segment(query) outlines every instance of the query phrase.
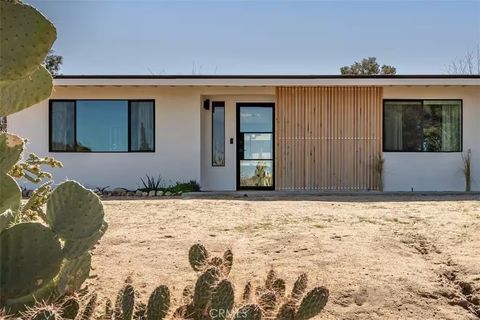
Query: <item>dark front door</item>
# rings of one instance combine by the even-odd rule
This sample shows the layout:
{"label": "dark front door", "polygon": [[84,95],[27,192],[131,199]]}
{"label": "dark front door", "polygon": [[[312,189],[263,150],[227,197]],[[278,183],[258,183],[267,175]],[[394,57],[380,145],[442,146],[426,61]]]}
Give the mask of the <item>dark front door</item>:
{"label": "dark front door", "polygon": [[274,189],[274,103],[237,103],[237,189],[254,189],[258,190],[267,189]]}

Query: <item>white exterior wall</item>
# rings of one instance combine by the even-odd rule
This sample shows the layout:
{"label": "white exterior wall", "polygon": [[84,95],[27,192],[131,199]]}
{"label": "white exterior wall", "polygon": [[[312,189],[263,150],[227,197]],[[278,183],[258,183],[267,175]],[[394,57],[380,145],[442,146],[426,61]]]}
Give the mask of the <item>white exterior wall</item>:
{"label": "white exterior wall", "polygon": [[[47,170],[53,173],[55,182],[58,183],[66,179],[74,179],[91,188],[110,186],[110,189],[117,187],[135,189],[142,186],[140,179],[147,174],[156,177],[160,174],[165,184],[172,184],[178,181],[196,180],[202,186],[202,190],[235,190],[236,137],[235,102],[249,102],[274,101],[274,87],[201,87],[107,86],[103,87],[91,86],[57,86],[50,99],[155,99],[155,153],[65,153],[57,152],[49,153],[49,121],[48,100],[8,117],[8,131],[19,135],[28,139],[27,154],[31,152],[41,156],[53,156],[64,164],[64,168]],[[202,102],[205,97],[215,100],[226,101],[226,167],[211,168],[211,110],[207,111],[202,109]],[[229,137],[234,138],[234,145],[229,144]]]}
{"label": "white exterior wall", "polygon": [[[465,181],[463,173],[462,153],[421,153],[385,152],[385,191],[392,191],[416,191],[465,191]],[[480,88],[476,86],[451,86],[443,87],[437,86],[433,87],[419,86],[421,87],[403,86],[399,87],[384,87],[384,99],[463,99],[463,149],[465,153],[470,148],[472,152],[472,163],[473,175],[472,190],[480,191]]]}
{"label": "white exterior wall", "polygon": [[[27,152],[32,152],[40,156],[53,156],[64,163],[64,168],[51,170],[57,183],[67,178],[77,180],[90,187],[123,187],[134,189],[141,186],[140,178],[147,174],[155,176],[161,175],[166,184],[193,179],[199,181],[203,190],[236,190],[236,102],[269,102],[274,101],[275,90],[273,86],[261,87],[177,87],[155,86],[56,86],[52,99],[154,99],[156,120],[156,153],[48,153],[48,100],[8,117],[8,130],[28,139]],[[461,153],[385,153],[385,191],[392,191],[444,191],[464,191],[464,182]],[[384,99],[463,99],[463,143],[464,151],[472,149],[473,190],[480,191],[480,86],[384,86]],[[211,110],[203,110],[201,101],[206,98],[226,102],[225,111],[226,167],[211,167]],[[229,138],[234,138],[234,145],[229,143]]]}
{"label": "white exterior wall", "polygon": [[196,90],[184,88],[126,87],[56,87],[51,99],[155,99],[155,135],[156,144],[154,153],[48,153],[49,136],[48,101],[44,101],[32,107],[8,117],[8,130],[28,139],[27,152],[32,152],[40,156],[52,156],[64,163],[64,168],[48,170],[54,174],[54,179],[56,183],[68,178],[76,180],[89,187],[123,187],[133,189],[141,187],[140,178],[147,174],[155,176],[161,175],[165,183],[194,179],[200,182],[200,93]]}
{"label": "white exterior wall", "polygon": [[[203,138],[202,145],[202,190],[217,191],[230,190],[236,190],[236,163],[237,159],[236,146],[237,141],[236,132],[236,104],[242,102],[274,102],[275,100],[273,89],[264,91],[272,91],[270,95],[254,95],[250,94],[246,95],[240,95],[236,94],[228,95],[213,95],[203,97],[212,101],[225,101],[225,166],[212,166],[212,109],[202,111],[202,133]],[[233,138],[233,144],[230,144],[230,138]]]}

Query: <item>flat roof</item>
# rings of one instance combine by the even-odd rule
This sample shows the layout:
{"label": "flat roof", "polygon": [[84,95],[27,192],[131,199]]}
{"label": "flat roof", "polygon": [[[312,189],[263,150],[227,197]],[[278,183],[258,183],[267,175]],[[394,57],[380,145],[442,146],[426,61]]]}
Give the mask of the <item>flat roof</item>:
{"label": "flat roof", "polygon": [[178,86],[289,86],[346,85],[358,86],[369,85],[376,85],[380,86],[389,85],[480,85],[480,75],[456,75],[442,74],[438,75],[424,74],[416,75],[58,75],[54,77],[54,84],[59,86],[80,85],[88,86],[105,85],[139,85]]}

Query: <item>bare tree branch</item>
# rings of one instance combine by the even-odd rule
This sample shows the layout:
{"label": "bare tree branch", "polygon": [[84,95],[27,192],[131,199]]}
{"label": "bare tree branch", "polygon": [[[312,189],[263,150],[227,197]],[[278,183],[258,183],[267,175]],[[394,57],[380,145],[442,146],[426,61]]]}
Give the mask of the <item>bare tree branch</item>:
{"label": "bare tree branch", "polygon": [[457,74],[476,75],[480,75],[480,44],[472,49],[468,49],[466,53],[465,53],[463,57],[456,58],[451,61],[446,67],[448,74]]}

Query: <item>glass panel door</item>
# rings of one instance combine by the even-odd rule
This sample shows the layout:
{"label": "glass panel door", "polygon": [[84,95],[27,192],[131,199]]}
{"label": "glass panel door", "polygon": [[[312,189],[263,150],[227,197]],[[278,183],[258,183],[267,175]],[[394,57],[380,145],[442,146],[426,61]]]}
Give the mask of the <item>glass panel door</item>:
{"label": "glass panel door", "polygon": [[273,103],[238,103],[237,109],[237,189],[274,189],[274,184],[273,178],[274,174],[274,142]]}

